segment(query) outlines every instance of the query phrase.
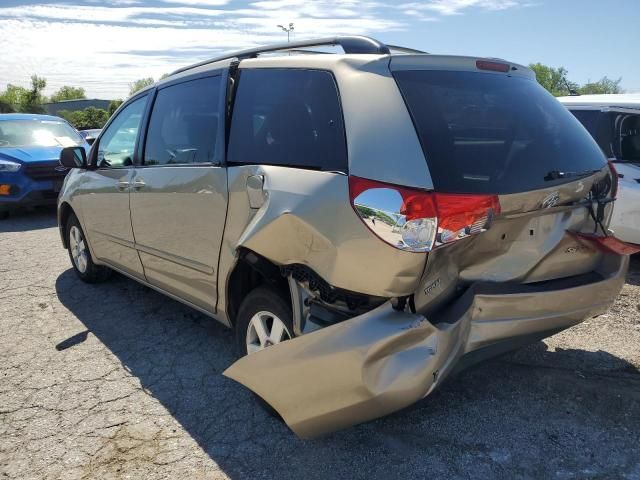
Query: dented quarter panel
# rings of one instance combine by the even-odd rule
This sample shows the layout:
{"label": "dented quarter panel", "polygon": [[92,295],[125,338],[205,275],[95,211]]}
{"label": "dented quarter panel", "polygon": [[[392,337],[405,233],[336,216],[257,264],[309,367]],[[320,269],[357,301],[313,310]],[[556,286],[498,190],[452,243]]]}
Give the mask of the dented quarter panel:
{"label": "dented quarter panel", "polygon": [[411,404],[427,395],[446,378],[463,355],[491,345],[537,333],[555,331],[570,327],[588,317],[604,312],[623,284],[629,257],[607,256],[599,265],[600,276],[597,281],[588,280],[566,288],[546,290],[544,286],[519,285],[475,284],[452,306],[454,321],[433,323],[422,315],[396,311],[387,303],[363,315],[271,347],[239,360],[223,373],[251,389],[273,406],[297,435],[307,438],[330,432],[391,413]]}
{"label": "dented quarter panel", "polygon": [[[274,166],[239,166],[228,168],[229,188],[229,205],[228,218],[235,220],[227,223],[222,246],[220,272],[231,272],[239,248],[243,247],[259,254],[278,265],[301,264],[308,266],[334,287],[385,298],[410,294],[416,289],[425,265],[426,254],[406,252],[392,247],[371,234],[350,205],[347,176],[339,173],[321,172]],[[259,209],[251,209],[247,189],[247,178],[257,175],[264,176],[264,202]]]}

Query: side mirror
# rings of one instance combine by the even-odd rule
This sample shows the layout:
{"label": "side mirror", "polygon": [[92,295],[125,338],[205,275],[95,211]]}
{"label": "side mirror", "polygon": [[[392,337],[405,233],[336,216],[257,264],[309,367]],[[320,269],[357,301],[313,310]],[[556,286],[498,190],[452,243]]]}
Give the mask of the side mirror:
{"label": "side mirror", "polygon": [[69,168],[87,168],[87,156],[84,147],[80,146],[74,146],[72,147],[66,147],[61,150],[59,162],[62,166]]}

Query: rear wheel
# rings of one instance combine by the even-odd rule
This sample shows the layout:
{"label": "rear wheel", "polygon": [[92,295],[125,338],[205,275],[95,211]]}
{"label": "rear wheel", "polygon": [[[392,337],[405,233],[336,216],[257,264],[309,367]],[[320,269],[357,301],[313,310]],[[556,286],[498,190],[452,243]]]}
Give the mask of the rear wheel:
{"label": "rear wheel", "polygon": [[[293,319],[291,306],[277,291],[266,287],[258,287],[249,293],[242,303],[239,309],[236,324],[236,340],[238,350],[241,356],[249,355],[269,347],[293,338]],[[256,396],[260,405],[270,414],[277,418],[281,418],[275,410],[260,397]]]}
{"label": "rear wheel", "polygon": [[96,283],[104,281],[110,276],[112,271],[107,267],[95,264],[92,259],[84,233],[76,216],[71,214],[66,225],[66,236],[69,255],[74,269],[76,273],[82,281],[89,283]]}

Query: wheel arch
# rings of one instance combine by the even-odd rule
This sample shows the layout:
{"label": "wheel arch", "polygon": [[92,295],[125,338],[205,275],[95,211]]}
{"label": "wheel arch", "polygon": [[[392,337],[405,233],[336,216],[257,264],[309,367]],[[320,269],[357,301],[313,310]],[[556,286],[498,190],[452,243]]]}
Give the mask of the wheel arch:
{"label": "wheel arch", "polygon": [[238,255],[238,259],[229,276],[226,287],[226,296],[227,314],[231,327],[235,326],[238,311],[243,300],[251,291],[260,286],[269,286],[277,291],[285,301],[291,305],[291,296],[287,280],[282,274],[279,266],[262,256],[248,249],[240,248]]}
{"label": "wheel arch", "polygon": [[66,226],[69,219],[72,214],[77,216],[75,212],[71,206],[68,202],[64,202],[59,205],[58,210],[58,222],[59,230],[63,246],[66,249],[68,249],[68,244],[65,232],[66,232]]}

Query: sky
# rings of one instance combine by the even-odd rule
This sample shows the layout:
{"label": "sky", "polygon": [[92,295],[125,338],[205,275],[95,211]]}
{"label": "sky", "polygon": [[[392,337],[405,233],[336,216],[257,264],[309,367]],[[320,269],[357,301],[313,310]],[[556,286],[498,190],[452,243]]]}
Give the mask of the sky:
{"label": "sky", "polygon": [[581,83],[607,76],[615,79],[622,77],[622,87],[628,92],[640,92],[640,0],[402,0],[394,2],[341,0],[0,0],[0,57],[4,66],[0,70],[0,91],[9,83],[28,87],[30,76],[35,73],[47,79],[46,95],[65,85],[84,87],[89,98],[126,98],[133,80],[150,76],[157,78],[182,66],[215,56],[226,51],[286,40],[286,35],[277,25],[295,23],[292,40],[348,34],[368,35],[387,43],[408,46],[433,53],[496,57],[524,64],[539,62],[555,67],[564,66],[569,72],[569,79]]}

